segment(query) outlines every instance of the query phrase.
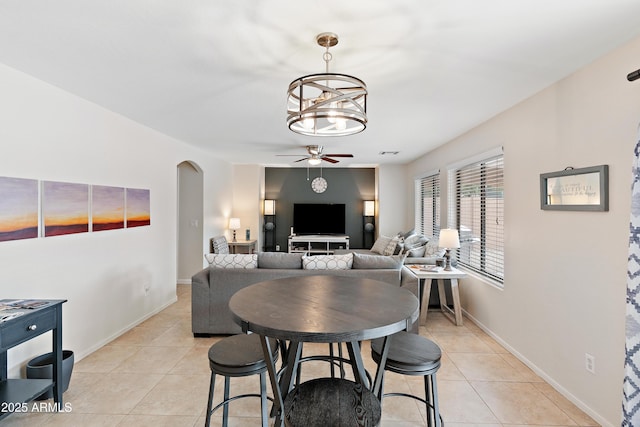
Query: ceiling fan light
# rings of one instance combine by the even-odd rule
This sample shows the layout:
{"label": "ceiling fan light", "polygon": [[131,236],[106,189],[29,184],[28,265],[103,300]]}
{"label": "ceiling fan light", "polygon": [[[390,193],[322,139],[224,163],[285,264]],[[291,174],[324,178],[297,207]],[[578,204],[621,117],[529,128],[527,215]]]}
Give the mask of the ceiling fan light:
{"label": "ceiling fan light", "polygon": [[308,159],[308,164],[314,166],[318,165],[321,163],[321,159],[316,157],[313,157]]}

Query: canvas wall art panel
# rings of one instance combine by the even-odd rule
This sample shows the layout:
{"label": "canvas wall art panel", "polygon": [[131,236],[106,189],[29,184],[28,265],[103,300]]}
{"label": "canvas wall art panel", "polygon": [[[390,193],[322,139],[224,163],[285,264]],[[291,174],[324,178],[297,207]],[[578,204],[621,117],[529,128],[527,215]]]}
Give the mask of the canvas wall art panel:
{"label": "canvas wall art panel", "polygon": [[6,177],[0,177],[0,241],[7,241],[34,238],[38,237],[38,180]]}
{"label": "canvas wall art panel", "polygon": [[125,220],[125,189],[122,187],[114,187],[108,186],[92,185],[92,231],[98,231],[120,229],[124,228]]}
{"label": "canvas wall art panel", "polygon": [[44,237],[89,232],[89,184],[66,183],[62,182],[44,181],[42,191],[42,206],[44,222]]}
{"label": "canvas wall art panel", "polygon": [[126,227],[129,228],[131,227],[146,226],[150,225],[150,190],[146,189],[138,189],[126,188]]}

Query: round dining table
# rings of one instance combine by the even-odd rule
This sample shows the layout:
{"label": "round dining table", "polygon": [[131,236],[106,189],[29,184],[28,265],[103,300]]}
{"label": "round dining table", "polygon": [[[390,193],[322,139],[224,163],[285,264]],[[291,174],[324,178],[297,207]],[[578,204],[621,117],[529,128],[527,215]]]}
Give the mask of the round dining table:
{"label": "round dining table", "polygon": [[[285,398],[292,389],[304,342],[323,343],[346,343],[354,373],[354,379],[378,396],[384,370],[380,368],[384,365],[388,352],[387,339],[384,340],[381,360],[373,384],[368,383],[360,348],[360,341],[390,336],[397,332],[409,329],[419,316],[419,302],[416,296],[408,290],[383,282],[361,277],[333,275],[310,275],[268,280],[251,285],[235,293],[228,304],[234,318],[246,333],[260,334],[274,396],[274,410],[276,414],[276,427],[282,423],[281,410]],[[289,342],[288,357],[280,382],[267,337]]]}

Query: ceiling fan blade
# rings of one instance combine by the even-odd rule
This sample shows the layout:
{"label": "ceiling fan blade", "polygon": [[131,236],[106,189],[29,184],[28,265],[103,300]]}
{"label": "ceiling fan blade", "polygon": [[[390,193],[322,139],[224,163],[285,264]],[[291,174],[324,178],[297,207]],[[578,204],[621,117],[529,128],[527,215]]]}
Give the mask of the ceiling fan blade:
{"label": "ceiling fan blade", "polygon": [[293,163],[298,162],[304,161],[310,159],[307,157],[303,158],[302,158],[298,160],[294,161],[295,162]]}
{"label": "ceiling fan blade", "polygon": [[351,158],[354,156],[351,154],[324,154],[324,156],[331,157],[346,157]]}
{"label": "ceiling fan blade", "polygon": [[322,160],[326,161],[330,163],[334,163],[334,164],[339,162],[340,161],[330,158],[329,158],[325,156],[321,158],[323,159]]}

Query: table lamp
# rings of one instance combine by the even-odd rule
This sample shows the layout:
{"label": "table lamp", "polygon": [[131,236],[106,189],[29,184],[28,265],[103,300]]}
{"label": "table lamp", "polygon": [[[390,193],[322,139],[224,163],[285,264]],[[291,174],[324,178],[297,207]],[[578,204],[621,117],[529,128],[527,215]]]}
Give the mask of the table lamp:
{"label": "table lamp", "polygon": [[439,241],[438,246],[446,250],[445,254],[445,258],[446,262],[444,270],[447,271],[451,271],[450,249],[460,248],[460,242],[459,237],[458,230],[454,229],[441,229],[439,236]]}
{"label": "table lamp", "polygon": [[229,223],[229,228],[234,231],[233,232],[233,237],[232,241],[234,242],[238,241],[236,239],[236,230],[241,228],[240,218],[230,218]]}

